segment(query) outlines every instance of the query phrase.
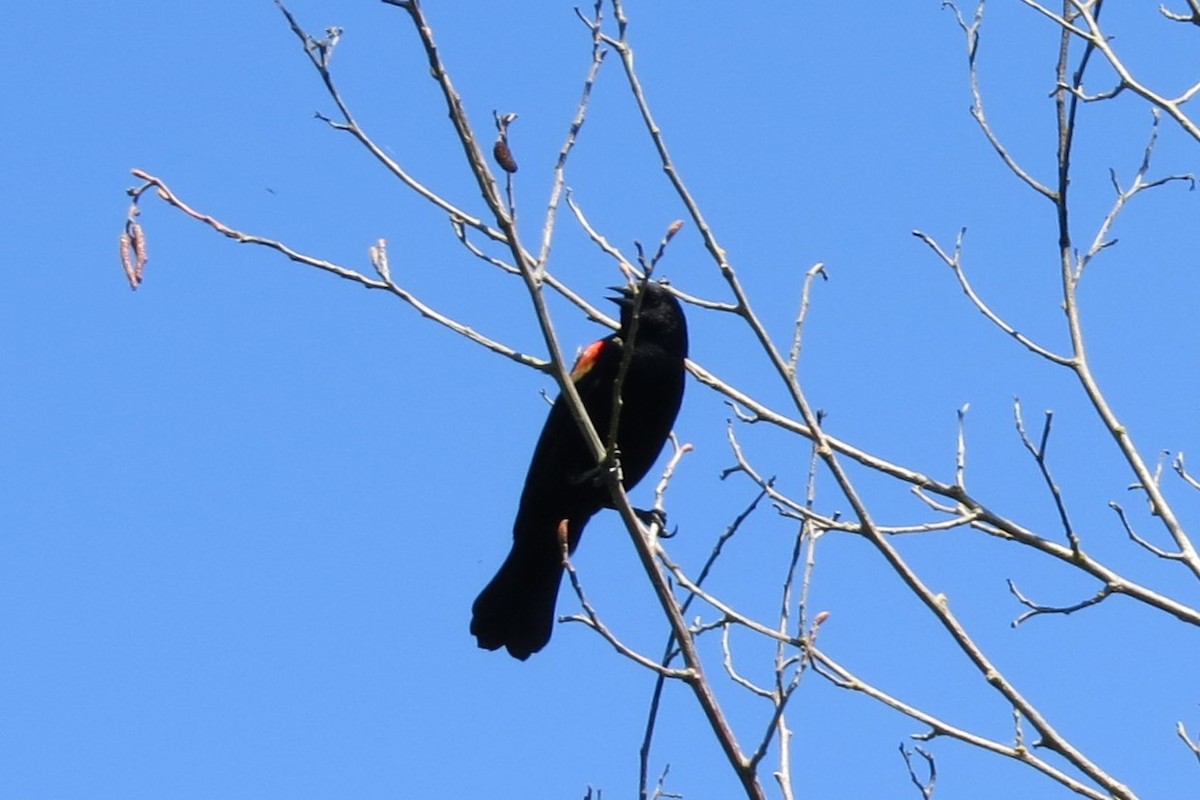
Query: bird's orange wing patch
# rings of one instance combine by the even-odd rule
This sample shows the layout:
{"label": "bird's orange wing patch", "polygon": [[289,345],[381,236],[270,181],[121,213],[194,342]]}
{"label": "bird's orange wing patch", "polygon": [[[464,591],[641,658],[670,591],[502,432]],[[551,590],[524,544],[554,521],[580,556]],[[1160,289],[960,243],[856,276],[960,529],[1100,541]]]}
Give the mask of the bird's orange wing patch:
{"label": "bird's orange wing patch", "polygon": [[577,382],[593,368],[597,362],[600,354],[606,343],[604,340],[598,340],[587,346],[581,353],[571,371],[571,378],[573,382]]}

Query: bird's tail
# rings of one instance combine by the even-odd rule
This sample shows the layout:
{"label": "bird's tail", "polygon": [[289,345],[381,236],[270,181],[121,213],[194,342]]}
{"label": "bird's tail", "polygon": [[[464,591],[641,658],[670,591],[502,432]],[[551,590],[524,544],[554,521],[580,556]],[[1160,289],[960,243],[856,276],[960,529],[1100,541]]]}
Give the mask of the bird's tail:
{"label": "bird's tail", "polygon": [[473,604],[470,631],[477,639],[479,647],[489,650],[505,647],[512,656],[524,660],[544,647],[550,638],[554,620],[555,606],[563,572],[561,547],[556,536],[518,536],[508,556],[493,579],[483,590]]}

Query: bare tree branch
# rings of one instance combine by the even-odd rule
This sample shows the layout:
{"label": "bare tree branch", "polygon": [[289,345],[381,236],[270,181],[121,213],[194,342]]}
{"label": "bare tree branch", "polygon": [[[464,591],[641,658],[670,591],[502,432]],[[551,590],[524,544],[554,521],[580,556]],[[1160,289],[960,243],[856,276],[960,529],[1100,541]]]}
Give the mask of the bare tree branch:
{"label": "bare tree branch", "polygon": [[1056,199],[1054,191],[1034,178],[1013,158],[994,131],[984,112],[983,101],[978,76],[977,59],[981,28],[985,7],[985,0],[978,0],[972,22],[968,24],[957,6],[948,0],[944,0],[941,7],[951,9],[955,15],[956,21],[965,36],[968,55],[968,69],[972,102],[970,113],[997,154],[1011,171],[1037,193],[1053,201]]}
{"label": "bare tree branch", "polygon": [[1190,738],[1182,721],[1177,723],[1176,730],[1177,734],[1187,747],[1197,758],[1200,762],[1200,736],[1195,739]]}
{"label": "bare tree branch", "polygon": [[1044,424],[1039,444],[1035,446],[1027,435],[1024,425],[1019,398],[1014,398],[1013,406],[1016,427],[1023,445],[1033,457],[1052,496],[1065,534],[1074,552],[1078,552],[1080,548],[1079,538],[1072,525],[1061,490],[1051,475],[1046,455],[1046,451],[1053,419],[1053,411],[1048,409],[1045,413]]}
{"label": "bare tree branch", "polygon": [[1034,754],[1033,750],[1020,741],[1013,745],[1007,745],[967,731],[913,706],[861,679],[819,649],[809,646],[809,650],[818,674],[838,686],[867,696],[929,727],[930,731],[912,737],[924,741],[943,736],[964,742],[980,749],[1024,763],[1073,791],[1092,800],[1112,800],[1113,794],[1108,791],[1099,791],[1085,784]]}
{"label": "bare tree branch", "polygon": [[975,291],[968,279],[961,265],[962,242],[965,235],[965,229],[961,229],[956,239],[953,254],[948,254],[930,235],[915,229],[912,234],[926,244],[953,272],[963,291],[979,311],[1000,329],[1031,351],[1040,356],[1059,365],[1070,366],[1072,362],[1070,358],[1060,355],[1041,346],[1017,330],[992,310]]}
{"label": "bare tree branch", "polygon": [[1077,281],[1084,269],[1101,251],[1116,244],[1117,240],[1108,238],[1109,231],[1126,204],[1135,196],[1143,191],[1161,186],[1171,182],[1186,182],[1191,190],[1195,188],[1195,177],[1190,174],[1172,175],[1146,182],[1145,177],[1149,170],[1152,154],[1157,141],[1160,115],[1158,109],[1152,109],[1152,120],[1151,133],[1140,165],[1129,188],[1122,190],[1114,170],[1110,170],[1111,181],[1116,194],[1116,198],[1112,207],[1102,222],[1092,243],[1088,250],[1078,261],[1075,276]]}
{"label": "bare tree branch", "polygon": [[1057,607],[1038,604],[1030,600],[1020,592],[1013,580],[1009,579],[1007,583],[1009,590],[1020,603],[1030,609],[1016,618],[1010,625],[1015,628],[1028,619],[1041,614],[1058,614],[1067,615],[1092,606],[1101,602],[1112,594],[1112,590],[1108,586],[1103,587],[1092,597],[1073,605]]}
{"label": "bare tree branch", "polygon": [[[929,752],[919,746],[914,746],[911,751],[901,742],[899,750],[905,762],[910,779],[924,800],[931,800],[936,785],[937,773],[935,759]],[[927,776],[924,780],[918,777],[911,757],[914,751],[922,758],[925,763]]]}

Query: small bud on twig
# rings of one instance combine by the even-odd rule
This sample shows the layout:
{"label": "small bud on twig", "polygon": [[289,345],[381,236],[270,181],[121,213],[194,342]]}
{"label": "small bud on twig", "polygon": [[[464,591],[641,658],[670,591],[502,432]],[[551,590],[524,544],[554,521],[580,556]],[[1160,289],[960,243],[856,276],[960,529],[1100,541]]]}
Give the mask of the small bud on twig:
{"label": "small bud on twig", "polygon": [[385,239],[380,238],[377,243],[369,248],[369,254],[371,262],[376,271],[385,282],[391,283],[390,268],[386,251],[387,244]]}

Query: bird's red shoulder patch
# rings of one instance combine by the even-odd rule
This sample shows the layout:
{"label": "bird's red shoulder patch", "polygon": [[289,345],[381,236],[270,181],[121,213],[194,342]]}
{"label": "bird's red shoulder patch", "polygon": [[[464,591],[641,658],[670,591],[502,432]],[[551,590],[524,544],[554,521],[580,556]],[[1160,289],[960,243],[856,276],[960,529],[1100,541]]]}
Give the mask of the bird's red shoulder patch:
{"label": "bird's red shoulder patch", "polygon": [[602,351],[606,345],[606,341],[602,339],[594,342],[587,346],[581,353],[572,369],[570,376],[573,382],[576,382],[589,372],[596,364]]}

